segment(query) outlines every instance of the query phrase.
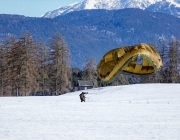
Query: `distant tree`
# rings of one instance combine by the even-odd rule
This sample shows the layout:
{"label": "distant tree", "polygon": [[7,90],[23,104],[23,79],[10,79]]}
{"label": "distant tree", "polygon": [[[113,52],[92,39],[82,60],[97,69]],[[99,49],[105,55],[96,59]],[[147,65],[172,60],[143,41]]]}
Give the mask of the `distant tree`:
{"label": "distant tree", "polygon": [[82,73],[83,71],[78,68],[72,68],[72,83],[73,87],[77,87],[78,85],[78,80],[82,80]]}
{"label": "distant tree", "polygon": [[98,76],[97,78],[96,63],[96,62],[94,58],[91,58],[87,60],[85,64],[85,66],[83,70],[83,80],[88,80],[93,81],[94,85],[94,87],[98,87],[98,83],[97,80]]}
{"label": "distant tree", "polygon": [[163,35],[162,38],[160,41],[161,41],[159,46],[158,49],[160,56],[162,60],[163,66],[157,73],[157,76],[154,78],[158,78],[158,82],[162,82],[161,83],[167,82],[166,70],[168,69],[168,64],[167,66],[168,58],[168,51],[169,53],[167,41],[165,37]]}
{"label": "distant tree", "polygon": [[39,89],[38,92],[41,92],[43,96],[44,95],[46,95],[44,94],[50,92],[49,87],[49,81],[47,65],[48,65],[48,61],[49,57],[48,52],[45,45],[41,39],[40,38],[40,42],[39,40],[36,45],[37,45],[38,51],[38,60],[39,64],[38,62],[39,67],[38,65],[39,71],[38,69],[39,74],[38,81],[39,85]]}
{"label": "distant tree", "polygon": [[8,51],[6,56],[7,62],[6,67],[5,65],[6,77],[6,84],[9,86],[7,87],[11,86],[11,95],[14,96],[19,96],[20,94],[20,89],[21,89],[23,84],[22,81],[22,75],[23,77],[22,71],[22,67],[24,59],[23,54],[24,56],[25,50],[22,45],[21,42],[16,42],[14,43],[13,43]]}
{"label": "distant tree", "polygon": [[[12,96],[14,94],[15,96],[15,93],[13,93],[13,88],[15,88],[15,84],[13,84],[13,81],[15,81],[15,78],[13,78],[14,73],[10,73],[13,71],[15,71],[15,65],[17,66],[18,64],[11,59],[11,55],[10,53],[12,48],[16,48],[14,47],[17,46],[17,41],[15,36],[10,36],[4,39],[6,40],[3,40],[3,45],[5,50],[4,59],[5,60],[4,63],[3,73],[2,74],[4,75],[3,82],[3,92],[5,96]],[[17,68],[16,69],[18,72]],[[13,53],[15,53],[14,51]],[[18,55],[17,57],[19,57]]]}
{"label": "distant tree", "polygon": [[4,73],[5,61],[5,55],[6,51],[4,45],[0,45],[0,88],[1,92],[0,96],[3,96],[4,94],[4,81],[5,77]]}
{"label": "distant tree", "polygon": [[30,34],[28,33],[27,33],[22,36],[24,37],[19,40],[16,40],[16,41],[12,43],[7,52],[6,57],[6,64],[5,68],[6,80],[6,89],[8,89],[10,93],[10,88],[11,90],[11,95],[16,96],[27,96],[31,94],[32,92],[36,92],[38,86],[37,81],[38,74],[37,67],[37,51],[32,38]]}
{"label": "distant tree", "polygon": [[159,79],[158,75],[159,76],[157,72],[152,74],[147,75],[143,75],[140,77],[141,81],[141,83],[158,83],[158,77]]}
{"label": "distant tree", "polygon": [[51,69],[50,73],[51,83],[52,86],[51,91],[55,93],[55,95],[58,95],[63,94],[67,92],[71,89],[71,80],[72,74],[71,76],[70,59],[70,51],[67,45],[64,40],[63,36],[59,33],[57,33],[51,38],[50,43],[50,55]]}
{"label": "distant tree", "polygon": [[169,44],[169,48],[170,46],[168,56],[169,56],[168,67],[166,71],[167,71],[166,74],[167,78],[168,76],[168,81],[173,83],[177,83],[179,79],[179,61],[180,63],[179,59],[180,55],[179,54],[180,45],[180,41],[176,38],[173,37]]}
{"label": "distant tree", "polygon": [[112,85],[116,86],[119,85],[128,85],[129,83],[127,76],[125,74],[121,74],[114,80],[116,81],[113,81]]}
{"label": "distant tree", "polygon": [[39,83],[38,85],[37,78],[39,77],[38,70],[38,51],[35,43],[33,39],[31,34],[29,33],[25,33],[22,38],[22,39],[25,39],[20,41],[22,42],[24,48],[25,48],[24,60],[24,64],[22,68],[23,72],[25,76],[23,77],[24,79],[24,92],[25,96],[29,95],[36,92],[39,88]]}
{"label": "distant tree", "polygon": [[140,79],[141,81],[141,76],[131,75],[126,75],[126,76],[128,80],[129,84],[134,84],[141,83]]}

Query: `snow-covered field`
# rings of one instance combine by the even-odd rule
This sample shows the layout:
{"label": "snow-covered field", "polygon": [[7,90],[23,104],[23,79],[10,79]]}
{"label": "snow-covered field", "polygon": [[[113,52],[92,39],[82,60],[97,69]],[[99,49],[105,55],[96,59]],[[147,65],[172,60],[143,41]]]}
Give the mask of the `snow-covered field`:
{"label": "snow-covered field", "polygon": [[0,97],[0,140],[180,140],[180,84],[139,84],[135,85],[119,86],[100,88],[85,90],[90,93],[86,95],[86,102],[81,103],[79,97],[80,91],[59,96],[39,97]]}

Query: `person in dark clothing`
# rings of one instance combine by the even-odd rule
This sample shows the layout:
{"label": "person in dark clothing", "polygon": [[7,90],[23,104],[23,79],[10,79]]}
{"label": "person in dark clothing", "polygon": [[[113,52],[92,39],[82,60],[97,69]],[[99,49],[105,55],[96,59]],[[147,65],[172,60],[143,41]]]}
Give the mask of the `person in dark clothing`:
{"label": "person in dark clothing", "polygon": [[79,95],[80,97],[81,102],[85,102],[85,97],[86,99],[85,94],[88,94],[88,92],[83,92]]}

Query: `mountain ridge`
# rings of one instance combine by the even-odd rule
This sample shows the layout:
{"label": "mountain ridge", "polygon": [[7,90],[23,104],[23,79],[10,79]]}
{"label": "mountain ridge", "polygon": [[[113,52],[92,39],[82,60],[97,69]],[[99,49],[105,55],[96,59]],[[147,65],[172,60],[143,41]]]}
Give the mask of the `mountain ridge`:
{"label": "mountain ridge", "polygon": [[180,33],[176,30],[180,28],[180,19],[176,17],[169,15],[161,13],[155,13],[139,9],[135,9],[131,9],[111,10],[87,10],[75,11],[62,16],[59,16],[53,19],[49,18],[32,18],[21,16],[4,15],[0,15],[0,37],[3,38],[7,35],[16,35],[19,39],[23,33],[27,31],[31,33],[33,37],[37,40],[41,37],[48,44],[49,39],[57,32],[60,32],[65,39],[71,52],[72,67],[83,68],[85,61],[90,58],[94,57],[98,63],[103,55],[110,50],[122,46],[133,45],[141,43],[147,43],[151,44],[155,41],[159,41],[159,39],[163,36],[168,39],[174,36],[180,38]]}
{"label": "mountain ridge", "polygon": [[[139,1],[135,0],[86,0],[80,3],[75,3],[68,6],[62,7],[61,7],[58,9],[45,13],[43,17],[48,18],[53,18],[60,15],[64,15],[68,13],[73,11],[77,11],[91,9],[99,9],[114,10],[128,8],[137,8],[154,12],[160,12],[169,14],[173,15],[177,17],[180,17],[180,1],[178,0],[137,0]],[[167,6],[163,6],[163,5],[165,2]],[[160,8],[157,8],[158,7]]]}

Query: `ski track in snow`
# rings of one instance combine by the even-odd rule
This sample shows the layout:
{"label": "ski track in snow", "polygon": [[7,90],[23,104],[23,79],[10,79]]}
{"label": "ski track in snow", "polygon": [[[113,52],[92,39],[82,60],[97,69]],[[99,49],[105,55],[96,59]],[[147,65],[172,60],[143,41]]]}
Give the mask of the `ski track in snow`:
{"label": "ski track in snow", "polygon": [[165,140],[180,140],[180,84],[138,84],[136,85],[130,85],[109,87],[86,90],[89,94],[86,95],[86,102],[80,103],[79,94],[83,91],[79,91],[59,96],[37,97],[0,97],[0,140],[98,140]]}

